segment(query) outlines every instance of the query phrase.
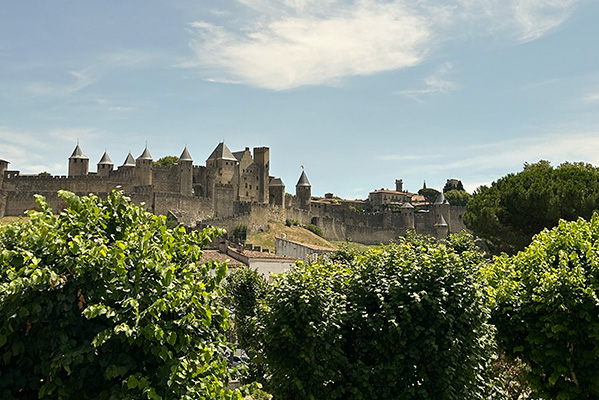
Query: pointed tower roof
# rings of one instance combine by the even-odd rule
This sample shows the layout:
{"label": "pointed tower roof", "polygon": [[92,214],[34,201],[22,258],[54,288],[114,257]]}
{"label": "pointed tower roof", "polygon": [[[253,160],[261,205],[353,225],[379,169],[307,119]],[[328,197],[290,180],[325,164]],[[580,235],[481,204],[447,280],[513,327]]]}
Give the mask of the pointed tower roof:
{"label": "pointed tower roof", "polygon": [[437,219],[437,221],[435,225],[435,227],[447,227],[448,225],[443,216],[443,215],[440,214]]}
{"label": "pointed tower roof", "polygon": [[311,185],[304,170],[302,173],[296,185],[296,187],[299,186],[310,186],[311,188]]}
{"label": "pointed tower roof", "polygon": [[88,158],[82,151],[79,145],[80,144],[77,144],[71,156],[70,155],[70,159],[88,159]]}
{"label": "pointed tower roof", "polygon": [[178,161],[193,161],[193,160],[187,148],[187,146],[186,145]]}
{"label": "pointed tower roof", "polygon": [[275,186],[284,187],[285,185],[281,178],[280,178],[277,177],[270,180],[269,186]]}
{"label": "pointed tower roof", "polygon": [[143,152],[137,159],[138,160],[153,160],[153,159],[148,149],[147,144]]}
{"label": "pointed tower roof", "polygon": [[443,193],[444,192],[440,192],[437,198],[434,203],[436,205],[445,204],[449,204],[449,203],[445,197]]}
{"label": "pointed tower roof", "polygon": [[136,163],[134,158],[131,153],[132,152],[129,152],[127,157],[122,166],[128,167],[131,166],[136,166]]}
{"label": "pointed tower roof", "polygon": [[101,159],[98,163],[98,165],[114,165],[107,152],[108,151],[105,151]]}
{"label": "pointed tower roof", "polygon": [[218,145],[208,158],[207,160],[226,160],[237,161],[237,159],[223,142],[222,142],[218,144]]}

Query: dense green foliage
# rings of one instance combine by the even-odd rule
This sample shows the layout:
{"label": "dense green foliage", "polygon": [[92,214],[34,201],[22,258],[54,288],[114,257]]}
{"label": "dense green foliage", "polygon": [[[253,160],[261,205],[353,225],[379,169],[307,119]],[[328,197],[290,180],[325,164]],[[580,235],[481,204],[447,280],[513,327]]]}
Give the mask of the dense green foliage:
{"label": "dense green foliage", "polygon": [[155,161],[154,160],[154,165],[164,166],[168,166],[173,165],[178,162],[179,158],[180,157],[172,156],[165,156],[161,158]]}
{"label": "dense green foliage", "polygon": [[309,224],[305,226],[306,229],[315,234],[318,236],[323,237],[323,233],[321,228],[318,226],[313,224]]}
{"label": "dense green foliage", "polygon": [[233,229],[231,233],[232,238],[235,242],[239,243],[243,243],[245,242],[247,238],[247,234],[248,230],[247,225],[243,224],[237,224]]}
{"label": "dense green foliage", "polygon": [[261,346],[257,332],[257,318],[260,303],[265,297],[268,289],[268,285],[265,279],[255,270],[253,270],[248,267],[233,270],[225,280],[226,297],[227,303],[234,313],[234,330],[237,336],[240,348],[244,349],[250,360],[249,368],[246,379],[250,382],[253,381],[262,381],[266,370],[260,362],[262,344]]}
{"label": "dense green foliage", "polygon": [[423,188],[418,191],[418,194],[422,195],[428,203],[434,203],[440,193],[438,190],[431,188]]}
{"label": "dense green foliage", "polygon": [[502,251],[513,254],[523,249],[530,243],[532,236],[544,229],[556,226],[560,219],[573,221],[580,217],[589,219],[595,210],[599,210],[599,170],[590,164],[576,163],[565,163],[554,169],[546,160],[534,164],[526,165],[524,170],[516,174],[510,174],[493,183],[490,187],[482,186],[476,190],[468,205],[468,210],[464,217],[465,224],[478,236],[486,240],[491,250],[498,253]]}
{"label": "dense green foliage", "polygon": [[454,181],[456,180],[448,180],[444,186],[443,189],[443,193],[447,193],[447,192],[455,190],[460,191],[465,191],[462,181],[460,180]]}
{"label": "dense green foliage", "polygon": [[164,217],[154,216],[131,204],[128,198],[117,192],[113,193],[104,201],[95,196],[81,197],[64,191],[59,194],[70,207],[56,216],[42,197],[37,199],[40,212],[30,212],[28,221],[0,228],[0,398],[6,399],[63,398],[92,399],[241,399],[240,392],[227,390],[227,383],[231,375],[225,356],[229,345],[224,334],[229,325],[228,312],[221,304],[221,283],[227,267],[216,263],[201,263],[201,249],[220,231],[213,229],[187,234],[184,228],[167,229]]}
{"label": "dense green foliage", "polygon": [[268,292],[260,319],[262,352],[270,374],[266,387],[278,400],[327,399],[481,399],[487,395],[485,373],[490,354],[490,327],[487,323],[488,313],[484,291],[477,278],[477,272],[484,260],[467,235],[456,235],[442,245],[422,237],[413,236],[398,243],[373,249],[362,254],[348,251],[324,265],[300,265],[293,270],[276,278]]}
{"label": "dense green foliage", "polygon": [[508,355],[520,358],[530,366],[529,384],[539,397],[553,399],[599,399],[599,217],[596,213],[589,223],[581,219],[575,222],[561,221],[557,227],[537,235],[527,249],[513,257],[503,255],[497,258],[488,272],[495,303],[492,321],[497,325],[498,339]]}
{"label": "dense green foliage", "polygon": [[444,193],[444,195],[447,200],[451,205],[460,206],[466,206],[472,196],[472,195],[467,192],[463,190],[451,190]]}

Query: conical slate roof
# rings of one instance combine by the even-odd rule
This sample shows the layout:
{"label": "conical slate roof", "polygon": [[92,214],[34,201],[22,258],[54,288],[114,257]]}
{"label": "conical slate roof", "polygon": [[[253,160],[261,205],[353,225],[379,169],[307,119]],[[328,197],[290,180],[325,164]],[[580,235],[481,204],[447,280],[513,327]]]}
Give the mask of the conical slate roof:
{"label": "conical slate roof", "polygon": [[445,204],[449,204],[449,203],[445,197],[442,191],[438,196],[434,203],[436,205]]}
{"label": "conical slate roof", "polygon": [[148,146],[146,146],[143,152],[137,159],[140,160],[153,160],[151,155],[147,147]]}
{"label": "conical slate roof", "polygon": [[405,202],[405,204],[404,202],[400,208],[403,209],[414,209],[414,207],[411,203],[407,202]]}
{"label": "conical slate roof", "polygon": [[221,142],[215,149],[208,158],[207,160],[226,160],[237,161],[237,159],[223,142]]}
{"label": "conical slate roof", "polygon": [[123,164],[124,167],[130,166],[135,167],[136,165],[136,163],[134,158],[131,153],[132,152],[129,152],[127,157]]}
{"label": "conical slate roof", "polygon": [[106,150],[98,164],[99,165],[114,165],[107,152]]}
{"label": "conical slate roof", "polygon": [[88,157],[84,154],[79,146],[79,144],[77,144],[75,149],[70,157],[70,159],[75,159],[73,158],[82,159],[88,159]]}
{"label": "conical slate roof", "polygon": [[283,179],[276,177],[278,178],[274,178],[270,181],[269,186],[280,186],[284,187],[285,186],[283,181],[281,180]]}
{"label": "conical slate roof", "polygon": [[443,215],[440,214],[437,219],[437,221],[435,225],[435,227],[447,227],[448,225],[443,216]]}
{"label": "conical slate roof", "polygon": [[186,146],[185,147],[180,157],[179,156],[179,161],[193,161],[193,160]]}
{"label": "conical slate roof", "polygon": [[296,187],[299,186],[310,186],[311,188],[311,185],[304,170],[302,173],[296,185]]}

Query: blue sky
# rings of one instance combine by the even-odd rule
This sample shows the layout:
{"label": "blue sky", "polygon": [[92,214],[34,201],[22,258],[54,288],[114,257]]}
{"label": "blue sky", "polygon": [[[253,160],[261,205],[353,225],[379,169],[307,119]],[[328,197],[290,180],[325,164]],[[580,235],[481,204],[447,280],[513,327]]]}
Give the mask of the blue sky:
{"label": "blue sky", "polygon": [[65,1],[0,0],[0,156],[23,173],[67,174],[67,160],[78,140],[93,169],[106,149],[116,165],[122,164],[129,150],[137,158],[147,143],[153,158],[180,154],[186,144],[196,164],[202,164],[221,140],[233,151],[264,145],[271,148],[271,174],[282,178],[291,194],[304,165],[315,196],[330,192],[345,198],[365,198],[372,189],[392,188],[396,178],[402,178],[406,189],[417,192],[425,179],[429,187],[441,188],[448,178],[459,178],[470,191],[508,173],[521,171],[523,163],[547,159],[554,165],[567,161],[586,161],[599,166],[599,2],[590,0],[198,0]]}

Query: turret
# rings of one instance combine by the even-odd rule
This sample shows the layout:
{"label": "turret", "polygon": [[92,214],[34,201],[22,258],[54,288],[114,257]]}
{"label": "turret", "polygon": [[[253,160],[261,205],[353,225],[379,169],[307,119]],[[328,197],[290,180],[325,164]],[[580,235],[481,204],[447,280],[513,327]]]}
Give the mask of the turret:
{"label": "turret", "polygon": [[212,197],[214,192],[215,185],[232,185],[235,174],[236,168],[238,162],[236,157],[231,152],[224,142],[221,142],[210,155],[206,161],[208,184],[208,197]]}
{"label": "turret", "polygon": [[69,177],[84,176],[88,175],[89,167],[89,159],[82,151],[78,143],[69,159],[68,174]]}
{"label": "turret", "polygon": [[136,167],[138,186],[147,186],[152,185],[153,159],[146,145],[143,152],[136,160]]}
{"label": "turret", "polygon": [[310,210],[311,206],[311,185],[304,170],[302,173],[296,185],[296,196],[298,200],[299,204],[299,208],[307,210]]}
{"label": "turret", "polygon": [[0,159],[0,187],[2,183],[4,178],[4,173],[7,171],[9,162],[4,160]]}
{"label": "turret", "polygon": [[100,161],[98,162],[97,167],[97,175],[99,176],[108,177],[113,169],[114,165],[107,152],[108,151],[105,151]]}
{"label": "turret", "polygon": [[396,190],[398,192],[402,192],[403,190],[403,180],[401,179],[397,179],[395,180]]}
{"label": "turret", "polygon": [[129,152],[124,162],[119,168],[132,168],[136,167],[136,162],[133,156],[132,156],[131,152]]}
{"label": "turret", "polygon": [[269,147],[259,147],[254,149],[254,162],[259,168],[258,196],[257,201],[261,203],[269,203]]}
{"label": "turret", "polygon": [[443,217],[443,219],[448,226],[451,226],[450,204],[442,192],[441,192],[433,204],[434,218],[438,223],[439,217]]}
{"label": "turret", "polygon": [[193,179],[193,160],[186,146],[185,147],[177,163],[180,173],[180,194],[183,195],[188,196],[192,195]]}
{"label": "turret", "polygon": [[402,204],[400,208],[402,217],[406,228],[406,230],[414,230],[415,228],[415,224],[414,207],[411,203],[407,202],[406,202]]}
{"label": "turret", "polygon": [[435,237],[438,239],[443,239],[447,237],[449,232],[449,227],[447,223],[442,215],[437,216],[437,221],[435,225]]}
{"label": "turret", "polygon": [[281,178],[274,178],[270,179],[269,190],[269,203],[272,205],[285,206],[285,185]]}

